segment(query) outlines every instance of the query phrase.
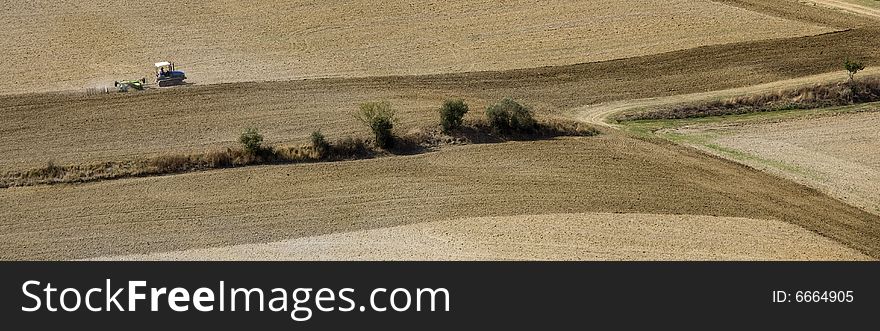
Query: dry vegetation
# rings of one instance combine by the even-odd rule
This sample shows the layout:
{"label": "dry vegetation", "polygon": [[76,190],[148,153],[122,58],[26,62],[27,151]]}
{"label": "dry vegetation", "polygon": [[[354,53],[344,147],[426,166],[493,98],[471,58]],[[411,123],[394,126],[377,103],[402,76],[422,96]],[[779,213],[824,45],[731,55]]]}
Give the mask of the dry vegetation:
{"label": "dry vegetation", "polygon": [[28,96],[7,97],[0,102],[0,111],[5,119],[0,124],[0,132],[8,133],[0,147],[0,168],[9,171],[23,171],[44,166],[49,160],[59,164],[87,164],[160,157],[168,155],[197,154],[237,147],[238,134],[246,127],[257,127],[264,136],[268,145],[299,146],[308,143],[311,132],[319,129],[332,140],[349,136],[360,139],[369,137],[369,130],[351,115],[360,103],[369,100],[388,100],[400,109],[401,128],[423,127],[436,123],[436,109],[443,99],[442,95],[427,93],[419,95],[407,90],[386,91],[353,87],[324,87],[318,83],[301,83],[294,86],[236,86],[216,85],[124,95],[115,94],[92,97],[70,95]]}
{"label": "dry vegetation", "polygon": [[875,77],[851,82],[841,82],[825,83],[772,93],[741,96],[726,99],[683,105],[677,105],[669,108],[653,109],[641,112],[623,114],[617,117],[617,121],[641,120],[678,119],[741,114],[782,110],[803,109],[811,109],[880,101],[880,78]]}
{"label": "dry vegetation", "polygon": [[159,156],[145,159],[126,161],[111,161],[93,164],[60,165],[50,162],[44,167],[18,172],[9,172],[0,176],[0,188],[46,184],[77,183],[133,177],[140,177],[180,173],[212,169],[271,164],[283,164],[320,161],[320,157],[310,148],[267,148],[254,153],[241,149],[230,149],[223,151],[217,151],[200,154],[184,154]]}
{"label": "dry vegetation", "polygon": [[4,1],[0,19],[0,63],[4,64],[5,79],[0,82],[0,93],[79,89],[107,85],[115,80],[148,77],[150,63],[170,58],[183,66],[193,81],[204,83],[281,80],[301,78],[433,74],[555,66],[615,59],[688,49],[700,46],[812,35],[830,31],[827,27],[784,19],[705,0],[664,0],[548,1],[520,0],[500,2],[490,0],[420,1],[289,1],[267,0],[251,1],[246,5],[234,0],[209,0],[183,3],[169,0],[131,1],[114,0],[64,1]]}
{"label": "dry vegetation", "polygon": [[584,137],[598,135],[599,130],[590,126],[568,120],[552,119],[538,122],[528,132],[497,132],[486,123],[478,122],[470,123],[447,132],[442,132],[436,128],[411,131],[404,136],[395,138],[398,142],[394,147],[382,148],[374,140],[346,137],[331,143],[321,134],[321,142],[299,147],[257,145],[250,147],[243,141],[244,146],[223,150],[192,154],[169,154],[126,161],[112,161],[88,164],[58,165],[51,161],[46,166],[24,171],[10,171],[0,175],[0,188],[68,183],[82,183],[103,180],[162,175],[246,166],[287,164],[323,161],[327,162],[371,158],[379,156],[425,153],[448,145],[460,145],[476,143],[498,143],[508,141],[519,141],[547,139],[565,136],[575,136]]}

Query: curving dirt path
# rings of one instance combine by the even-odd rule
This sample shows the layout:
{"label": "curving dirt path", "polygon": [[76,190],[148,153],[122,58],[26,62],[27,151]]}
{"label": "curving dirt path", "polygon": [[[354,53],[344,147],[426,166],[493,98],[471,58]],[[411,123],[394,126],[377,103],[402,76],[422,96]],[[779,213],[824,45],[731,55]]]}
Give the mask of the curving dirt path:
{"label": "curving dirt path", "polygon": [[822,5],[844,10],[846,11],[868,16],[880,19],[880,9],[865,6],[853,3],[849,1],[831,0],[809,0],[812,2]]}
{"label": "curving dirt path", "polygon": [[[618,126],[608,121],[612,116],[619,113],[646,108],[650,108],[737,96],[741,95],[765,93],[820,83],[844,80],[846,75],[840,71],[802,77],[737,88],[705,92],[679,95],[607,102],[598,104],[579,107],[567,112],[568,117],[591,124],[614,128]],[[859,74],[865,76],[880,74],[880,67],[871,67]]]}

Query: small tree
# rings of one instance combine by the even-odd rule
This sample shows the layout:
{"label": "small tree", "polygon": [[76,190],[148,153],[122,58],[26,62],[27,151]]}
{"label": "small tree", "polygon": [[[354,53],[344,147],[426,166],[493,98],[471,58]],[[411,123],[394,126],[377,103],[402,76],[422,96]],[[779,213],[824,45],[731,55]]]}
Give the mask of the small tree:
{"label": "small tree", "polygon": [[319,158],[324,158],[330,150],[331,146],[329,142],[328,142],[323,134],[319,131],[314,131],[311,135],[311,141],[313,150],[318,154]]}
{"label": "small tree", "polygon": [[848,71],[849,79],[850,83],[854,81],[854,76],[860,71],[864,70],[866,68],[865,67],[864,63],[847,59],[844,64],[844,68]]}
{"label": "small tree", "polygon": [[445,133],[461,126],[463,117],[469,110],[469,106],[462,101],[464,100],[447,100],[440,109],[441,125]]}
{"label": "small tree", "polygon": [[394,111],[391,107],[390,103],[386,102],[371,102],[360,105],[360,111],[354,116],[359,120],[371,128],[376,140],[376,145],[381,148],[388,148],[393,147],[395,140],[392,132],[394,120]]}
{"label": "small tree", "polygon": [[523,132],[533,131],[537,124],[533,117],[531,109],[522,105],[510,98],[506,98],[501,101],[487,108],[486,113],[487,118],[492,129],[498,132],[518,131]]}
{"label": "small tree", "polygon": [[261,145],[263,141],[263,136],[258,132],[256,128],[248,128],[239,136],[239,142],[243,145],[244,149],[251,153],[256,153],[261,149]]}

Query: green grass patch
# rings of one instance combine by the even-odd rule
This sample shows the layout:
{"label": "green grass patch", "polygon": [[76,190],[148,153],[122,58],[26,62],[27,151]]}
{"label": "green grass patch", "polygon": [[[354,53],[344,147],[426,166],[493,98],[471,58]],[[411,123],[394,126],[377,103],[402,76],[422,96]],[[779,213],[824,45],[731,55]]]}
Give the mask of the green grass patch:
{"label": "green grass patch", "polygon": [[629,121],[615,121],[622,129],[640,136],[651,135],[660,130],[669,130],[689,126],[703,126],[723,124],[748,124],[773,122],[803,118],[808,118],[846,113],[852,113],[872,111],[880,111],[880,102],[812,109],[789,109],[773,111],[748,113],[742,114],[680,119],[637,120]]}
{"label": "green grass patch", "polygon": [[799,167],[775,160],[763,158],[759,156],[739,150],[722,146],[712,142],[716,139],[724,135],[724,131],[717,130],[690,134],[684,134],[676,132],[664,132],[656,135],[678,144],[703,147],[717,154],[743,163],[750,162],[778,169],[787,172],[814,178],[818,175]]}
{"label": "green grass patch", "polygon": [[[847,113],[852,113],[872,111],[880,111],[880,102],[814,109],[787,109],[774,111],[680,119],[635,120],[614,122],[623,130],[639,137],[659,137],[678,144],[695,146],[704,148],[722,156],[741,162],[748,162],[778,169],[787,172],[814,178],[818,176],[805,169],[779,161],[763,158],[759,156],[739,150],[722,146],[715,143],[717,139],[729,134],[732,130],[724,129],[721,125],[751,124],[768,123],[805,118],[812,118]],[[684,127],[692,127],[696,130],[685,133],[675,130]]]}

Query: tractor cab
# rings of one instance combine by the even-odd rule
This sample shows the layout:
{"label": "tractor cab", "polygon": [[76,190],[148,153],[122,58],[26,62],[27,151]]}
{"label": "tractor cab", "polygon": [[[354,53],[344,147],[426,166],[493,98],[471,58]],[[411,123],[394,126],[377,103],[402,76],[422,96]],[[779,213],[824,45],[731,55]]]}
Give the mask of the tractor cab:
{"label": "tractor cab", "polygon": [[164,87],[168,86],[181,85],[185,83],[186,76],[184,72],[182,71],[175,70],[175,66],[174,63],[168,62],[159,62],[155,63],[156,75],[156,80],[159,87]]}

